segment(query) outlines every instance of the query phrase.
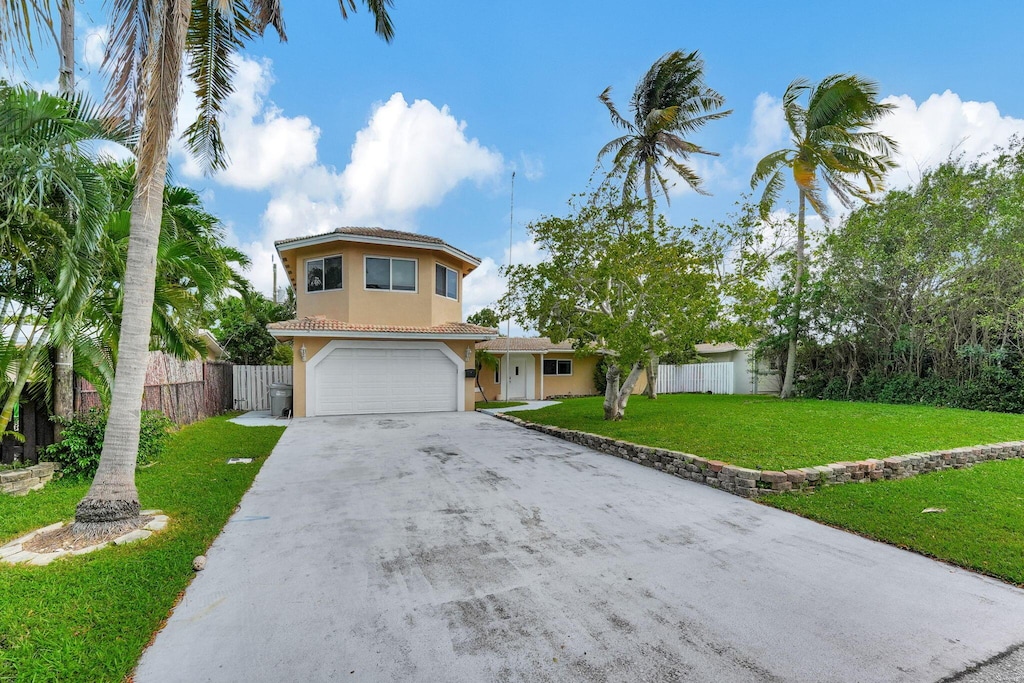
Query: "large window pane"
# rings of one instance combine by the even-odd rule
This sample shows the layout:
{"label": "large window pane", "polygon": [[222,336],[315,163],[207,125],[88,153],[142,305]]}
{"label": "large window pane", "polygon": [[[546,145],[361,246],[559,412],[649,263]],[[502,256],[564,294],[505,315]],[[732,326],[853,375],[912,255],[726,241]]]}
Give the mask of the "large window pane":
{"label": "large window pane", "polygon": [[557,375],[572,375],[572,360],[559,360],[557,363]]}
{"label": "large window pane", "polygon": [[442,296],[446,296],[446,274],[447,268],[439,264],[435,264],[435,293]]}
{"label": "large window pane", "polygon": [[458,274],[456,271],[448,269],[447,272],[447,297],[454,299],[458,299]]}
{"label": "large window pane", "polygon": [[324,287],[323,259],[317,259],[311,260],[306,261],[307,291],[310,292],[323,291]]}
{"label": "large window pane", "polygon": [[392,259],[392,289],[399,291],[416,291],[416,261],[406,260]]}
{"label": "large window pane", "polygon": [[342,264],[342,256],[324,258],[324,288],[328,290],[337,289],[341,289],[343,285]]}
{"label": "large window pane", "polygon": [[543,375],[553,375],[557,374],[557,361],[545,359],[543,362]]}
{"label": "large window pane", "polygon": [[366,262],[365,285],[367,289],[390,289],[390,259],[367,257]]}

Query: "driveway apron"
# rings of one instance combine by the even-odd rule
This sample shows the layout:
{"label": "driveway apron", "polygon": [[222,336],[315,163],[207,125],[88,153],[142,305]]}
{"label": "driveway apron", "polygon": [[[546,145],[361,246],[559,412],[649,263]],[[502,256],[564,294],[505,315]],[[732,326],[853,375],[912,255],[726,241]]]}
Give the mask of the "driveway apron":
{"label": "driveway apron", "polygon": [[506,423],[480,413],[431,414],[295,419],[285,433],[174,613],[138,665],[136,683],[215,681],[498,681],[935,682],[1024,642],[1024,592],[1003,583]]}

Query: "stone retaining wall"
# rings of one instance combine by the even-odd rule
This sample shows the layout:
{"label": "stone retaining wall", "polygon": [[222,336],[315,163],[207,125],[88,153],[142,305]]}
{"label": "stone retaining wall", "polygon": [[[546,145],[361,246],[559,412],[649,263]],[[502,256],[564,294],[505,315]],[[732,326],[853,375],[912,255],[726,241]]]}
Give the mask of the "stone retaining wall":
{"label": "stone retaining wall", "polygon": [[55,476],[57,464],[53,462],[40,462],[34,466],[4,471],[0,471],[0,493],[12,495],[24,495],[33,490],[39,490]]}
{"label": "stone retaining wall", "polygon": [[820,486],[850,483],[863,483],[883,479],[902,479],[933,471],[964,468],[982,462],[1024,457],[1024,441],[1019,441],[960,448],[853,462],[845,462],[781,471],[754,470],[671,450],[643,446],[602,436],[527,421],[505,412],[494,417],[602,452],[749,498],[794,489],[811,491]]}

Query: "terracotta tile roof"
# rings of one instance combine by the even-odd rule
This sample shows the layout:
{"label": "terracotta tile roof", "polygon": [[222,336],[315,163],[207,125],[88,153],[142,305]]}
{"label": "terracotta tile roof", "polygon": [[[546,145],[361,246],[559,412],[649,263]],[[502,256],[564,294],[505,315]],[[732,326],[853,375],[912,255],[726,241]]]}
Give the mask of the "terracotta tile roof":
{"label": "terracotta tile roof", "polygon": [[434,326],[409,326],[361,324],[335,320],[320,316],[309,317],[272,323],[267,326],[269,330],[276,330],[302,332],[351,332],[364,333],[454,335],[476,335],[482,338],[497,335],[497,330],[462,322],[452,322]]}
{"label": "terracotta tile roof", "polygon": [[573,345],[571,340],[566,340],[554,345],[548,337],[541,337],[527,338],[521,337],[498,338],[478,343],[476,349],[498,352],[507,350],[529,352],[560,351],[573,351]]}
{"label": "terracotta tile roof", "polygon": [[733,343],[728,342],[715,344],[705,343],[696,344],[695,349],[698,354],[705,354],[722,353],[740,350],[741,347]]}

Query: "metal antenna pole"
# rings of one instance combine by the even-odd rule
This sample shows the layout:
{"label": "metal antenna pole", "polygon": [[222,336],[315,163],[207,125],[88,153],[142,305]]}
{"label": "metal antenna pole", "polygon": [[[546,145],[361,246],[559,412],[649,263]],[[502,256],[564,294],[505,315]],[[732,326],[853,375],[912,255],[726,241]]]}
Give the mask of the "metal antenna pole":
{"label": "metal antenna pole", "polygon": [[[505,400],[508,401],[510,397],[511,381],[512,374],[511,365],[511,315],[509,315],[506,327],[506,371],[507,379],[506,383]],[[513,256],[512,252],[513,244],[514,220],[514,191],[515,171],[513,171],[511,178],[510,207],[510,224],[509,247],[508,266],[509,270],[507,282],[510,282],[510,272],[513,261]]]}

